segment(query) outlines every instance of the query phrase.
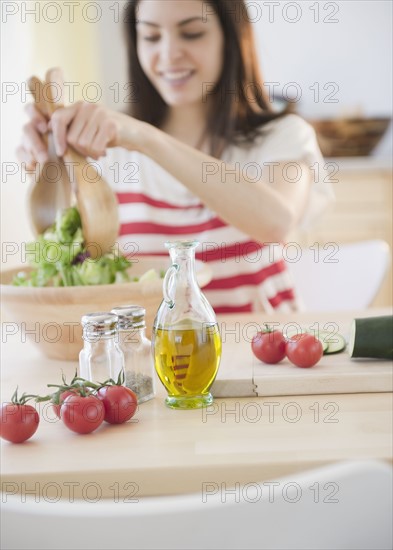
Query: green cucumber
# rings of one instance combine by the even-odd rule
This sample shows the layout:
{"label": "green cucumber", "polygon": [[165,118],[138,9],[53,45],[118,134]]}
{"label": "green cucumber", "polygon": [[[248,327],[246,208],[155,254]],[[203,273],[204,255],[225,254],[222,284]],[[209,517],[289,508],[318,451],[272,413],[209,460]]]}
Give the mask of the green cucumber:
{"label": "green cucumber", "polygon": [[325,354],[329,353],[328,352],[329,345],[324,341],[320,339],[322,338],[318,338],[318,339],[321,343],[323,348],[323,353]]}
{"label": "green cucumber", "polygon": [[346,340],[342,335],[338,333],[334,333],[326,331],[319,331],[319,338],[323,343],[327,345],[327,349],[323,351],[326,355],[338,353],[343,351],[346,347]]}
{"label": "green cucumber", "polygon": [[352,322],[349,341],[349,354],[351,358],[366,358],[389,359],[393,359],[393,315],[388,316],[372,317],[367,318],[355,319]]}

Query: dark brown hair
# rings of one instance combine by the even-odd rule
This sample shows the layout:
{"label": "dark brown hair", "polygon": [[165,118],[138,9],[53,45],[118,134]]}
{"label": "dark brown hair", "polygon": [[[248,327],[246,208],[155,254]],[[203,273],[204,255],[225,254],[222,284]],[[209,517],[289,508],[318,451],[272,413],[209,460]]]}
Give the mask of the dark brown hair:
{"label": "dark brown hair", "polygon": [[[252,27],[247,13],[245,0],[203,0],[212,6],[219,18],[224,35],[225,47],[222,73],[219,81],[211,94],[210,103],[211,114],[208,118],[206,134],[210,139],[210,153],[217,158],[220,158],[226,146],[241,141],[251,143],[260,132],[261,126],[280,115],[272,111],[264,91],[263,82],[258,64]],[[131,82],[136,84],[137,101],[131,105],[130,115],[160,128],[167,113],[167,105],[146,76],[139,62],[137,52],[137,6],[140,0],[129,0],[126,10],[125,22],[128,54],[129,77]]]}

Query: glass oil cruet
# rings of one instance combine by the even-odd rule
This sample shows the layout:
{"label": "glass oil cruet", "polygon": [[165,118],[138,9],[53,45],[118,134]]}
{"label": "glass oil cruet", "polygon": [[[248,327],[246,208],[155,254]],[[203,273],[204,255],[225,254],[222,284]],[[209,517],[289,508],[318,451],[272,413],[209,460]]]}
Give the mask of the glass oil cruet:
{"label": "glass oil cruet", "polygon": [[222,346],[219,330],[214,311],[201,291],[196,280],[195,267],[195,249],[199,245],[198,241],[177,241],[164,244],[170,253],[172,264],[165,276],[163,284],[164,298],[158,310],[154,323],[152,335],[152,346],[156,371],[168,394],[165,402],[169,407],[177,409],[190,409],[204,407],[212,403],[213,398],[209,390],[216,376],[219,367]]}

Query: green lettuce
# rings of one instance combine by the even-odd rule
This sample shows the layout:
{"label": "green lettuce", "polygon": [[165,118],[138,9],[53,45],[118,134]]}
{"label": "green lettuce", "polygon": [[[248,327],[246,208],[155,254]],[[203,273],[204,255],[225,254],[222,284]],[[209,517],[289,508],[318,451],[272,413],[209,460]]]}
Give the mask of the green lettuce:
{"label": "green lettuce", "polygon": [[72,207],[58,213],[55,223],[34,241],[26,244],[25,249],[26,259],[33,269],[28,274],[21,272],[13,279],[13,284],[17,286],[37,287],[54,286],[58,287],[71,286],[110,284],[117,282],[129,282],[130,280],[127,270],[131,266],[131,262],[123,256],[113,253],[106,254],[96,259],[91,258],[87,249],[85,248],[80,215],[76,208]]}

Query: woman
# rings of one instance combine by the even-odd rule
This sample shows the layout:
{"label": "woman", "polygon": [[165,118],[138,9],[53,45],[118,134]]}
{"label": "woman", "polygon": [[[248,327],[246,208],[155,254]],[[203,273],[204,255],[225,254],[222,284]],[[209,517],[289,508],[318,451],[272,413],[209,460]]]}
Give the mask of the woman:
{"label": "woman", "polygon": [[[59,157],[69,144],[82,154],[100,161],[108,181],[113,181],[119,200],[121,226],[120,241],[127,247],[132,239],[140,254],[163,254],[163,241],[196,238],[202,242],[201,258],[211,264],[215,278],[203,291],[217,312],[243,312],[255,310],[295,311],[297,304],[280,245],[292,229],[308,220],[332,194],[325,184],[312,183],[310,166],[322,160],[312,128],[296,115],[278,116],[272,112],[264,96],[253,43],[252,31],[243,0],[165,0],[131,0],[127,9],[126,24],[131,83],[136,84],[137,97],[130,116],[98,105],[80,102],[57,111],[50,121]],[[47,129],[47,124],[34,108],[30,107],[31,120],[25,129],[23,144],[19,149],[19,158],[31,168],[37,160],[43,162],[46,157],[45,147],[40,137]]]}

